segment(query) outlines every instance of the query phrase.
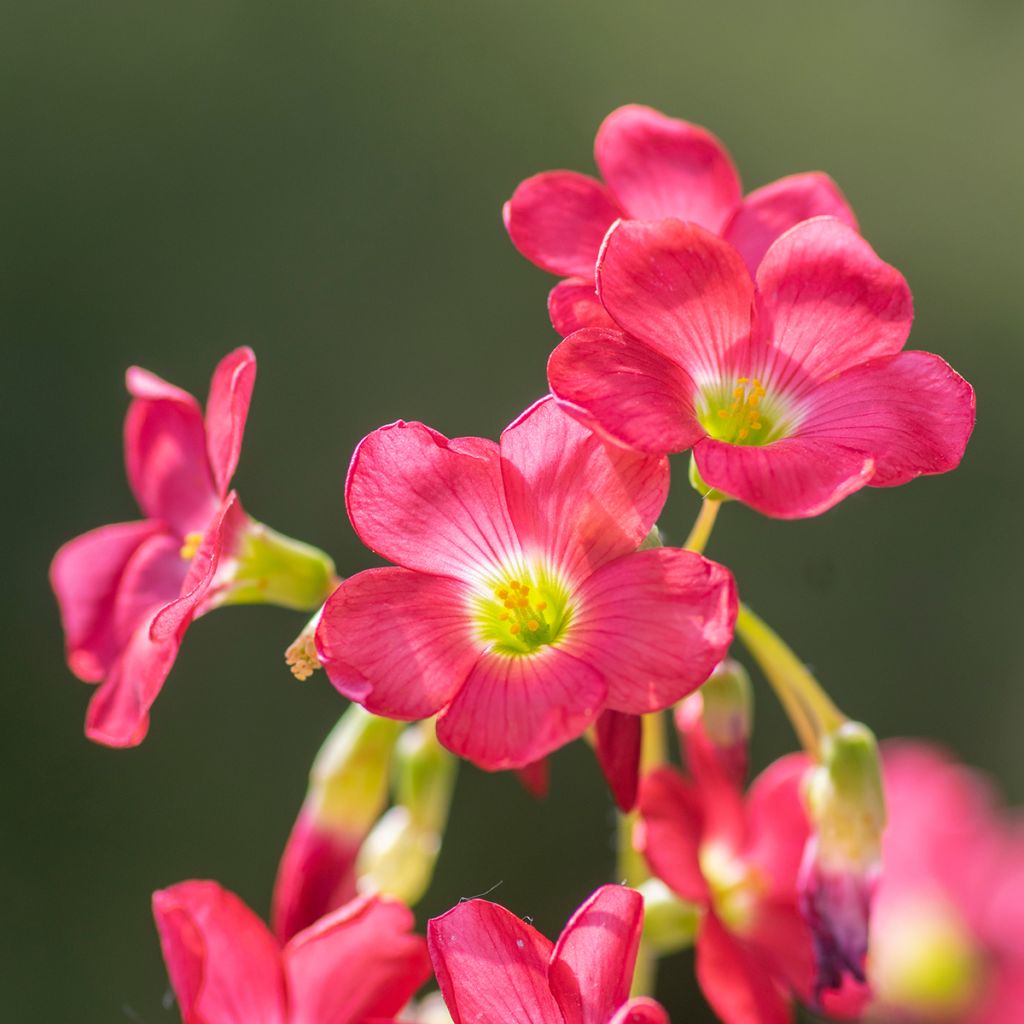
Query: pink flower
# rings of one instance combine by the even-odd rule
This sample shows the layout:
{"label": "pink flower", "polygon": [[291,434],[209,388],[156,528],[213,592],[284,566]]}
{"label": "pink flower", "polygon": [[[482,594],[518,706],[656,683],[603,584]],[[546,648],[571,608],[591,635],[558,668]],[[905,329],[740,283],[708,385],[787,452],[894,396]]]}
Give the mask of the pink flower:
{"label": "pink flower", "polygon": [[125,453],[129,482],[146,520],[100,527],[67,543],[57,552],[51,567],[51,582],[60,604],[69,666],[84,682],[102,682],[89,704],[85,733],[95,741],[117,748],[139,744],[148,731],[149,711],[173,663],[183,636],[193,618],[215,606],[223,597],[221,566],[233,555],[249,522],[234,491],[228,489],[237,464],[256,370],[255,358],[250,348],[238,348],[223,359],[214,371],[205,417],[194,397],[137,366],[127,371],[127,387],[133,399],[125,421]]}
{"label": "pink flower", "polygon": [[855,216],[835,184],[827,175],[817,172],[789,176],[742,197],[739,177],[725,147],[706,130],[644,106],[628,105],[611,112],[599,129],[595,142],[595,159],[606,185],[591,177],[571,171],[544,172],[522,182],[504,208],[504,220],[511,239],[522,254],[543,269],[567,278],[552,290],[548,305],[553,325],[563,337],[582,327],[614,327],[594,293],[594,267],[605,233],[617,219],[659,220],[670,217],[694,223],[718,235],[735,247],[753,273],[772,242],[794,224],[818,215],[831,215],[856,228]]}
{"label": "pink flower", "polygon": [[639,943],[643,914],[643,898],[634,890],[609,884],[595,891],[572,916],[555,945],[505,908],[478,898],[463,903],[428,923],[428,947],[444,1000],[455,1024],[669,1024],[662,1006],[649,998],[628,999]]}
{"label": "pink flower", "polygon": [[772,243],[753,277],[734,249],[702,228],[675,221],[620,223],[608,233],[597,270],[598,292],[607,311],[621,330],[598,328],[575,332],[555,349],[548,366],[550,387],[566,408],[616,442],[642,452],[660,454],[691,449],[702,484],[777,518],[816,516],[866,484],[892,487],[921,475],[945,472],[959,464],[974,423],[974,390],[939,357],[922,351],[902,351],[912,320],[911,294],[901,274],[880,260],[857,232],[834,218],[823,217],[798,224]]}
{"label": "pink flower", "polygon": [[883,871],[876,895],[869,942],[868,974],[876,996],[871,1019],[902,1024],[1003,1024],[1024,1020],[1024,822],[1019,813],[1009,814],[999,806],[989,782],[931,745],[910,740],[883,743],[883,765],[889,820],[883,843]]}
{"label": "pink flower", "polygon": [[153,894],[153,909],[167,968],[184,1024],[359,1024],[373,1020],[392,1020],[430,973],[424,941],[410,931],[414,921],[408,909],[395,901],[375,898],[356,899],[280,945],[259,918],[236,896],[212,881],[187,881]]}
{"label": "pink flower", "polygon": [[[790,755],[775,762],[757,778],[744,798],[735,772],[736,760],[714,754],[699,718],[689,713],[679,717],[691,779],[670,768],[658,769],[641,782],[637,842],[655,874],[684,899],[703,908],[696,944],[697,979],[708,1001],[725,1024],[781,1024],[792,1020],[791,998],[815,1005],[818,983],[813,937],[798,907],[797,876],[809,829],[799,789],[811,762],[804,755]],[[855,1018],[861,1011],[866,993],[862,988],[849,983],[839,992],[823,992],[820,1000],[824,1009],[834,1017]]]}
{"label": "pink flower", "polygon": [[637,551],[664,503],[668,482],[667,460],[608,446],[545,398],[505,430],[499,445],[480,438],[449,439],[421,424],[399,422],[373,432],[359,444],[349,471],[345,494],[350,519],[363,542],[399,566],[369,570],[345,581],[327,602],[316,636],[320,659],[336,688],[372,712],[401,720],[439,715],[436,735],[447,748],[487,769],[522,768],[579,735],[606,708],[635,714],[664,708],[701,684],[729,644],[736,610],[735,586],[727,570],[690,552],[665,548]]}

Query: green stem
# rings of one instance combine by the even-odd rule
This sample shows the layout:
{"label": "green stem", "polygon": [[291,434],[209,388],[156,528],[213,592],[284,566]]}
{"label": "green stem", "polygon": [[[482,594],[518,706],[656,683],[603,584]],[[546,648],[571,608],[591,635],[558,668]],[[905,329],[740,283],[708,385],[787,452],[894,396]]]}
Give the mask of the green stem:
{"label": "green stem", "polygon": [[741,604],[736,622],[736,632],[760,666],[792,723],[804,748],[813,756],[819,757],[822,738],[832,733],[846,721],[846,717],[834,704],[814,677],[796,655],[771,628],[745,605]]}
{"label": "green stem", "polygon": [[[635,810],[618,818],[618,854],[617,877],[630,887],[637,888],[650,877],[645,858],[634,848],[633,833],[639,817]],[[642,716],[642,737],[640,771],[640,778],[667,761],[667,745],[663,713],[657,712]],[[657,970],[657,954],[643,938],[639,946],[631,990],[631,996],[654,995]]]}
{"label": "green stem", "polygon": [[722,501],[711,498],[703,498],[699,513],[683,546],[684,548],[700,554],[704,551],[712,532]]}

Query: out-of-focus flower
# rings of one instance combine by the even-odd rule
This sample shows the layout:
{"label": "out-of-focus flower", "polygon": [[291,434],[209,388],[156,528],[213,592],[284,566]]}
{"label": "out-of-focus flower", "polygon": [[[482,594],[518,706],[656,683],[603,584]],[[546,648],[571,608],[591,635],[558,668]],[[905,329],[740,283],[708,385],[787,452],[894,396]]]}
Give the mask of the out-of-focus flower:
{"label": "out-of-focus flower", "polygon": [[856,229],[855,216],[834,182],[822,172],[798,174],[778,180],[743,197],[739,177],[729,155],[719,140],[702,128],[640,105],[627,105],[612,112],[601,125],[595,141],[595,159],[606,185],[589,176],[566,170],[541,173],[522,182],[504,208],[505,225],[518,251],[543,269],[567,278],[552,290],[548,305],[553,325],[563,336],[583,327],[614,326],[595,295],[594,268],[602,240],[615,219],[657,220],[670,217],[696,224],[720,236],[735,246],[753,273],[769,245],[788,228],[815,215],[832,215]]}
{"label": "out-of-focus flower", "polygon": [[579,907],[554,945],[535,929],[499,905],[480,899],[469,900],[428,923],[427,939],[431,958],[444,1000],[455,1024],[669,1024],[661,1005],[648,998],[628,1000],[641,932],[644,902],[637,891],[620,886],[608,885],[597,890]]}
{"label": "out-of-focus flower", "polygon": [[253,351],[240,347],[221,360],[213,375],[205,415],[192,395],[135,366],[128,370],[127,387],[133,398],[125,422],[125,450],[128,480],[146,520],[100,527],[67,543],[56,553],[49,576],[60,605],[69,666],[84,682],[102,682],[89,704],[85,733],[95,741],[118,748],[140,744],[148,731],[149,711],[172,666],[185,631],[195,617],[226,603],[270,602],[293,608],[314,608],[324,600],[334,580],[334,566],[325,554],[282,536],[248,517],[229,485],[237,464],[256,370]]}
{"label": "out-of-focus flower", "polygon": [[522,768],[578,736],[606,709],[637,714],[665,708],[701,684],[728,647],[736,611],[735,586],[728,570],[693,553],[669,548],[638,551],[664,502],[668,483],[667,461],[607,445],[547,398],[534,405],[502,434],[500,445],[478,438],[448,439],[422,424],[400,422],[371,433],[359,445],[348,474],[346,497],[350,520],[365,544],[400,566],[366,571],[345,581],[327,602],[316,635],[319,657],[336,688],[372,712],[401,719],[424,718],[439,712],[436,735],[447,748],[487,769]]}
{"label": "out-of-focus flower", "polygon": [[931,745],[911,740],[882,743],[884,781],[890,818],[883,842],[883,868],[875,899],[870,933],[868,973],[876,997],[869,1019],[900,1024],[1005,1024],[1024,1020],[1024,819],[999,807],[988,781]]}
{"label": "out-of-focus flower", "polygon": [[792,997],[837,1017],[856,1017],[863,1005],[864,991],[848,985],[840,992],[824,992],[816,999],[816,968],[811,931],[798,910],[797,875],[809,830],[801,795],[802,781],[811,762],[803,755],[791,755],[775,762],[755,780],[745,798],[729,762],[700,756],[692,760],[696,775],[690,780],[671,768],[661,768],[642,779],[636,840],[656,876],[665,882],[678,896],[701,910],[696,939],[697,980],[713,1009],[726,1024],[779,1024],[792,1020]]}
{"label": "out-of-focus flower", "polygon": [[848,721],[823,738],[820,759],[805,778],[805,801],[813,831],[805,849],[797,884],[801,911],[812,931],[817,969],[816,992],[841,989],[846,976],[861,984],[866,983],[865,968],[872,903],[881,867],[881,844],[886,815],[878,747],[872,732],[860,723]]}
{"label": "out-of-focus flower", "polygon": [[424,939],[412,933],[413,915],[399,902],[374,897],[353,900],[281,946],[263,923],[237,896],[211,881],[186,881],[153,894],[153,909],[165,961],[184,1024],[361,1024],[371,1019],[391,1021],[430,974]]}
{"label": "out-of-focus flower", "polygon": [[921,475],[945,472],[959,464],[974,423],[974,390],[937,355],[903,349],[912,321],[911,294],[901,274],[881,260],[855,231],[835,218],[821,217],[796,225],[773,243],[756,270],[756,282],[733,248],[700,227],[673,220],[619,223],[607,236],[597,270],[599,296],[619,329],[595,328],[576,332],[555,348],[548,365],[550,388],[569,411],[619,444],[654,455],[693,449],[696,485],[705,495],[736,498],[769,516],[795,519],[820,514],[862,486],[895,486]]}

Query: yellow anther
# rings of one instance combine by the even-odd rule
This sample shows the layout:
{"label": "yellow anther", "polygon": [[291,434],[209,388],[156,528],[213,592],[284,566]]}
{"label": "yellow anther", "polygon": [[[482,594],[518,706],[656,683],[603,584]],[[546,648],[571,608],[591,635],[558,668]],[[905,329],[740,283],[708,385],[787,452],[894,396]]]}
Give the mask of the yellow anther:
{"label": "yellow anther", "polygon": [[501,621],[507,621],[510,617],[508,611],[504,611],[498,614]]}
{"label": "yellow anther", "polygon": [[528,594],[529,590],[530,589],[528,585],[523,584],[520,589],[520,593],[524,596]]}
{"label": "yellow anther", "polygon": [[520,589],[521,585],[517,580],[512,580],[509,585],[512,590],[515,591]]}
{"label": "yellow anther", "polygon": [[202,533],[196,532],[190,532],[185,536],[185,541],[180,550],[180,555],[183,560],[191,560],[195,555],[202,541],[203,537]]}
{"label": "yellow anther", "polygon": [[538,612],[543,612],[548,606],[547,601],[540,601],[534,606]]}
{"label": "yellow anther", "polygon": [[751,425],[751,429],[756,431],[762,429],[762,425],[760,422],[756,422]]}
{"label": "yellow anther", "polygon": [[749,431],[745,426],[739,430],[738,437],[742,440],[749,436]]}
{"label": "yellow anther", "polygon": [[760,394],[755,392],[750,395],[747,400],[747,404],[752,408],[756,408],[759,402],[760,398]]}
{"label": "yellow anther", "polygon": [[509,591],[505,588],[499,588],[496,592],[497,597],[503,600],[507,599],[509,595]]}
{"label": "yellow anther", "polygon": [[536,631],[539,627],[539,622],[534,619],[530,619],[527,624],[528,629],[531,631]]}
{"label": "yellow anther", "polygon": [[510,633],[513,635],[517,635],[521,630],[521,626],[517,623],[513,623],[510,627]]}
{"label": "yellow anther", "polygon": [[744,386],[740,386],[735,388],[733,392],[734,397],[739,398],[743,398],[745,391]]}
{"label": "yellow anther", "polygon": [[517,607],[521,609],[527,608],[529,605],[527,598],[522,598],[517,601]]}
{"label": "yellow anther", "polygon": [[[737,379],[739,384],[744,384],[749,382],[749,378],[741,377]],[[758,383],[755,378],[755,385]]]}
{"label": "yellow anther", "polygon": [[510,599],[503,602],[503,606],[507,609],[512,609],[516,606],[516,602]]}

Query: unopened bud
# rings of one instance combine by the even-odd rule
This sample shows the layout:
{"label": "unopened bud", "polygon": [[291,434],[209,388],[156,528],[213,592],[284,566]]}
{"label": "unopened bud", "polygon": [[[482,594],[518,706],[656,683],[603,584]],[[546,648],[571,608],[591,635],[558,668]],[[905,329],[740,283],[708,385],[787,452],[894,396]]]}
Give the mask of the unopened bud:
{"label": "unopened bud", "polygon": [[885,804],[877,743],[871,731],[860,723],[846,722],[822,740],[820,763],[808,774],[805,796],[813,831],[804,852],[798,883],[801,911],[813,934],[817,967],[817,993],[840,988],[847,973],[859,982],[864,983],[871,904],[881,869],[881,844],[885,821]]}
{"label": "unopened bud", "polygon": [[700,919],[700,908],[696,905],[680,899],[659,878],[649,878],[638,887],[644,900],[643,938],[658,955],[668,955],[689,947],[693,944]]}

